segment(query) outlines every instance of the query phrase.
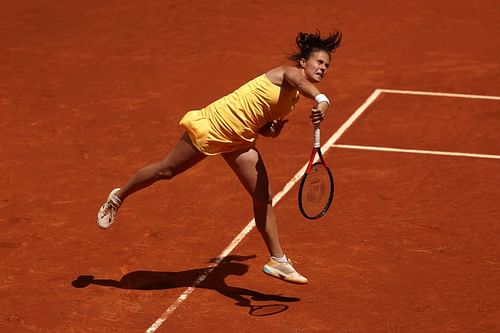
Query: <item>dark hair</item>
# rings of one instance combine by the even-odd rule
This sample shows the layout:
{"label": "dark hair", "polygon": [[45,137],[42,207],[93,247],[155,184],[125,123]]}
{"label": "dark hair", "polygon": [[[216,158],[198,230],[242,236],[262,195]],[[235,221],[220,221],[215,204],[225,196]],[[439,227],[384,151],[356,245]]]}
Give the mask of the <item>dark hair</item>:
{"label": "dark hair", "polygon": [[339,47],[341,42],[342,36],[341,32],[337,31],[324,38],[321,38],[321,35],[319,31],[315,33],[309,33],[299,32],[296,38],[296,44],[299,49],[297,53],[290,55],[288,59],[295,61],[299,65],[300,60],[303,58],[307,60],[313,52],[320,51],[325,51],[330,55]]}

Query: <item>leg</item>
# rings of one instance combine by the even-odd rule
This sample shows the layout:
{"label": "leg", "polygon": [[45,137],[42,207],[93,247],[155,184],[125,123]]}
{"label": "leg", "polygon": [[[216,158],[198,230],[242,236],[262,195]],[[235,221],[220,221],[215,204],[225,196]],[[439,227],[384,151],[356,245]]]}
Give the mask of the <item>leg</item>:
{"label": "leg", "polygon": [[258,230],[262,236],[267,247],[271,255],[277,257],[282,257],[284,254],[279,241],[278,230],[274,210],[272,206],[272,197],[267,172],[260,154],[254,147],[250,149],[224,154],[223,157],[238,177],[241,183],[252,197],[253,201],[254,213],[256,225]]}
{"label": "leg", "polygon": [[129,180],[115,195],[123,202],[129,195],[150,185],[160,180],[166,179],[170,179],[188,169],[192,166],[204,159],[207,156],[203,154],[195,147],[194,147],[186,131],[182,136],[177,144],[169,154],[161,161],[148,165],[141,169],[133,176]]}
{"label": "leg", "polygon": [[166,179],[170,179],[194,165],[206,157],[193,146],[187,133],[184,133],[180,140],[166,158],[159,162],[148,165],[137,172],[121,189],[117,188],[111,191],[106,202],[100,208],[97,215],[97,222],[98,226],[104,229],[108,229],[114,223],[115,217],[122,202],[131,194],[150,185],[159,180]]}

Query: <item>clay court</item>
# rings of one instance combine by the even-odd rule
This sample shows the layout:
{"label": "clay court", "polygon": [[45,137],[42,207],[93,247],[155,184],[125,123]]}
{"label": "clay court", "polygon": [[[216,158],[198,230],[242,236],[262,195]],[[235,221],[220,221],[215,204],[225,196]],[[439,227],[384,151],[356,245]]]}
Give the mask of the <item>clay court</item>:
{"label": "clay court", "polygon": [[[499,1],[207,1],[30,1],[3,2],[0,17],[0,332],[339,332],[500,332],[500,46],[498,42],[500,7]],[[322,150],[336,178],[334,204],[325,217],[312,222],[302,217],[297,204],[297,178],[309,157],[312,141],[309,111],[314,103],[302,97],[279,138],[259,138],[258,145],[270,175],[282,244],[298,269],[311,281],[305,286],[292,285],[266,276],[261,270],[269,255],[253,224],[251,200],[222,158],[212,156],[170,182],[160,182],[130,197],[120,211],[116,225],[105,232],[96,226],[96,213],[109,192],[144,165],[162,159],[183,133],[177,122],[186,111],[202,107],[271,68],[287,63],[298,31],[326,32],[338,29],[343,33],[343,46],[334,54],[330,72],[319,88],[335,101],[322,125]]]}

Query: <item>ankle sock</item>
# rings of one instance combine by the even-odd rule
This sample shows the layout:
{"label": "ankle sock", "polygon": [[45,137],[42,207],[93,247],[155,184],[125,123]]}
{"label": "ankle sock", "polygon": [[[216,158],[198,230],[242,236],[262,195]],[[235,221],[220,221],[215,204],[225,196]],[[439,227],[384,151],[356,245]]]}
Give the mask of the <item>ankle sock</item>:
{"label": "ankle sock", "polygon": [[279,257],[271,256],[271,260],[272,259],[277,262],[282,263],[288,263],[288,259],[287,259],[286,255],[281,256],[283,257]]}

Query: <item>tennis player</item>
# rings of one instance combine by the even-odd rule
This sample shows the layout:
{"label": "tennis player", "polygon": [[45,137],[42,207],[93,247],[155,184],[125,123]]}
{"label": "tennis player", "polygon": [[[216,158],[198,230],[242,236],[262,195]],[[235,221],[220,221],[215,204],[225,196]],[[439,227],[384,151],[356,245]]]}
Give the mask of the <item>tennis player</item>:
{"label": "tennis player", "polygon": [[210,155],[221,155],[236,174],[243,186],[252,198],[255,222],[270,254],[270,258],[262,270],[269,275],[291,283],[304,284],[309,281],[293,267],[292,262],[285,254],[279,240],[277,224],[272,202],[272,196],[267,173],[263,160],[256,146],[258,136],[277,137],[287,121],[285,117],[293,110],[300,95],[313,100],[314,104],[310,116],[314,124],[322,121],[330,104],[329,99],[315,85],[323,80],[330,66],[332,52],[340,46],[342,34],[336,31],[323,38],[319,32],[307,33],[299,32],[296,38],[297,52],[289,57],[295,64],[274,68],[246,83],[233,92],[215,101],[204,108],[187,112],[180,121],[185,130],[177,144],[163,160],[147,165],[130,178],[122,187],[113,189],[97,214],[97,225],[105,230],[114,223],[118,210],[128,196],[160,180],[169,180],[191,167]]}

